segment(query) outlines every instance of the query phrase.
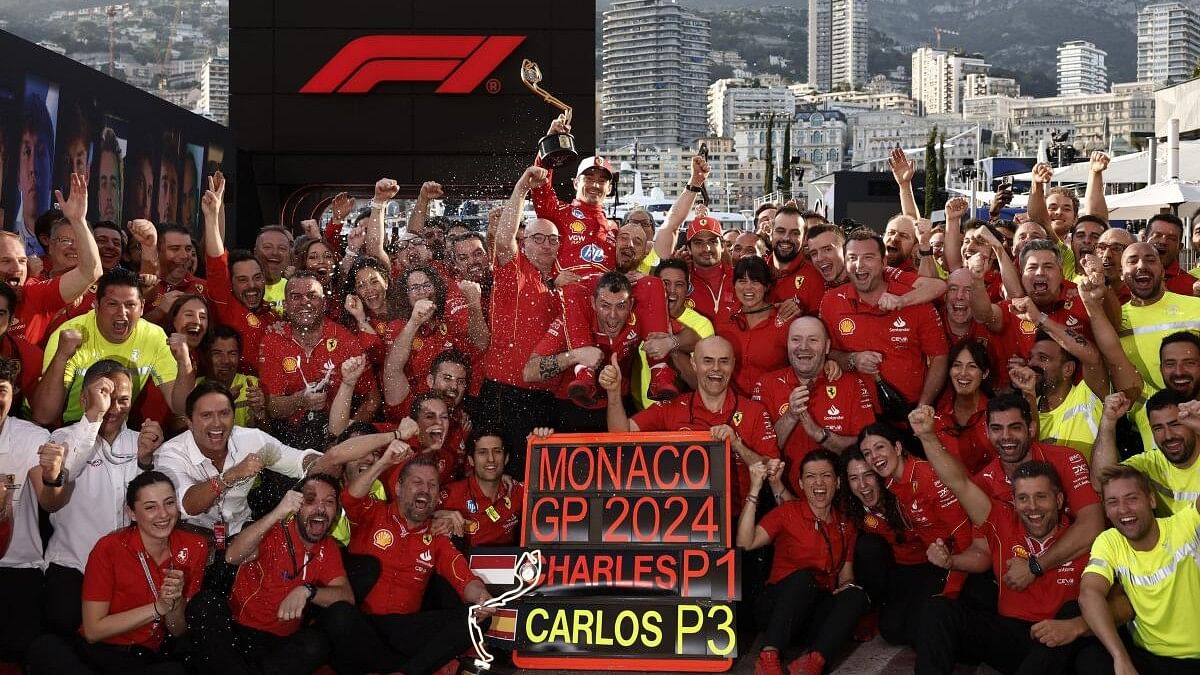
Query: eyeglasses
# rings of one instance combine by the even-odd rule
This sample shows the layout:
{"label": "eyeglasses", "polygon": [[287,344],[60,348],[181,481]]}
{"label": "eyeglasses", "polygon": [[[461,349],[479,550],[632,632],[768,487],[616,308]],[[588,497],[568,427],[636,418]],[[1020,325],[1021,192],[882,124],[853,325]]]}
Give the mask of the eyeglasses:
{"label": "eyeglasses", "polygon": [[1127,247],[1127,245],[1118,243],[1097,243],[1094,248],[1095,252],[1100,253],[1104,253],[1110,251],[1117,253],[1123,252]]}
{"label": "eyeglasses", "polygon": [[417,284],[412,284],[408,286],[409,291],[424,292],[431,291],[435,290],[435,286],[430,282],[423,283]]}
{"label": "eyeglasses", "polygon": [[626,224],[633,224],[641,226],[652,226],[655,224],[654,221],[646,219],[630,219],[626,221]]}
{"label": "eyeglasses", "polygon": [[71,246],[75,244],[75,240],[72,238],[62,237],[52,238],[52,241],[59,243],[65,246]]}
{"label": "eyeglasses", "polygon": [[535,233],[537,234],[527,235],[525,239],[530,240],[539,245],[544,245],[548,243],[551,245],[558,245],[560,241],[559,235],[553,234],[549,234]]}
{"label": "eyeglasses", "polygon": [[427,242],[423,239],[412,239],[410,240],[398,242],[396,246],[397,250],[402,251],[408,248],[428,248]]}

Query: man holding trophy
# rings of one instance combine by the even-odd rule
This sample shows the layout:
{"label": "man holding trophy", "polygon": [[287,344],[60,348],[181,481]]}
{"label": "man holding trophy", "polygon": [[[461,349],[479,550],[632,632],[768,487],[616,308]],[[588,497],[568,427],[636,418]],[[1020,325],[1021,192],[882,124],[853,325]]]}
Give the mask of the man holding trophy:
{"label": "man holding trophy", "polygon": [[[591,299],[599,276],[616,268],[617,229],[604,212],[604,200],[615,187],[616,173],[608,160],[596,155],[579,161],[574,181],[575,197],[570,203],[562,203],[554,192],[552,171],[566,165],[577,156],[570,130],[572,108],[539,87],[542,74],[535,63],[525,60],[522,66],[521,78],[529,89],[563,112],[552,122],[546,135],[539,141],[536,165],[550,170],[550,180],[532,190],[531,196],[537,216],[555,223],[562,243],[558,256],[558,266],[562,271],[555,281],[563,293],[568,347],[597,346],[596,329],[588,319],[591,315]],[[647,335],[670,333],[665,289],[659,278],[631,271],[634,305],[630,321],[640,324]],[[572,400],[586,407],[595,403],[598,397],[597,371],[610,357],[605,354],[596,364],[579,364],[567,389]],[[669,367],[666,354],[649,360],[651,378],[648,388],[648,398],[666,401],[678,393],[674,371]]]}

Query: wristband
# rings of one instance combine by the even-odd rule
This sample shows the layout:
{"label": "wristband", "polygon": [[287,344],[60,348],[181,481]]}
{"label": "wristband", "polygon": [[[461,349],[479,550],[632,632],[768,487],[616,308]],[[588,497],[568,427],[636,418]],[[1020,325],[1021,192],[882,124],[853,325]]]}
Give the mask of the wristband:
{"label": "wristband", "polygon": [[685,189],[690,192],[697,193],[702,192],[702,187],[693,186],[689,183],[685,185]]}
{"label": "wristband", "polygon": [[826,428],[821,428],[822,433],[821,436],[818,440],[818,445],[823,445],[827,442],[831,435],[830,431]]}
{"label": "wristband", "polygon": [[372,209],[385,209],[387,204],[386,202],[378,202],[373,199],[369,204]]}
{"label": "wristband", "polygon": [[43,484],[48,487],[58,488],[63,486],[66,472],[66,468],[62,468],[54,481],[43,479]]}
{"label": "wristband", "polygon": [[1028,561],[1030,572],[1036,577],[1040,577],[1045,573],[1035,555],[1030,554]]}
{"label": "wristband", "polygon": [[224,487],[218,477],[219,476],[214,476],[208,479],[209,486],[212,490],[218,497],[223,493]]}
{"label": "wristband", "polygon": [[933,254],[932,249],[927,249],[923,250],[919,249],[918,251],[919,255],[924,256],[930,256]]}

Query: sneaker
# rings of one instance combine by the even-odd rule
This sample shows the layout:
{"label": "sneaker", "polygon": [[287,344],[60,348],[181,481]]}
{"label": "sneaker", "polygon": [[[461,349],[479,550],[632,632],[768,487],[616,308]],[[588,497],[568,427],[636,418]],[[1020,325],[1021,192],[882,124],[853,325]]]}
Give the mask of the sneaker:
{"label": "sneaker", "polygon": [[789,675],[822,675],[825,665],[825,658],[818,652],[814,651],[810,651],[790,663],[787,671]]}
{"label": "sneaker", "polygon": [[783,675],[783,671],[780,660],[779,653],[777,650],[762,650],[759,654],[756,664],[755,671],[755,675]]}
{"label": "sneaker", "polygon": [[659,401],[670,400],[679,394],[679,390],[676,384],[676,375],[673,369],[664,364],[651,369],[651,378],[647,388],[647,397],[652,400]]}
{"label": "sneaker", "polygon": [[567,391],[568,397],[574,402],[582,407],[590,407],[596,403],[598,392],[596,371],[592,368],[581,368],[576,373],[575,377],[568,386]]}

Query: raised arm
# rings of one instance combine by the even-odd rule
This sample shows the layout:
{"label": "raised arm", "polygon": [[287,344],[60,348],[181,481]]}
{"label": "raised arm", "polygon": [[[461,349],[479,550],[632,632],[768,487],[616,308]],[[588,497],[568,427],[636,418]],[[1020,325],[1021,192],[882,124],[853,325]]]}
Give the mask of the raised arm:
{"label": "raised arm", "polygon": [[543,167],[532,166],[527,168],[515,185],[508,201],[500,217],[495,239],[495,263],[494,268],[498,269],[510,263],[517,255],[517,233],[521,220],[525,198],[532,189],[548,184],[550,174]]}
{"label": "raised arm", "polygon": [[83,295],[99,278],[103,272],[96,242],[86,219],[88,199],[88,183],[86,177],[72,173],[70,179],[70,197],[65,199],[60,191],[55,190],[55,198],[61,206],[64,216],[70,223],[78,254],[78,264],[71,270],[64,274],[60,283],[60,293],[63,300],[68,303],[72,303]]}
{"label": "raised arm", "polygon": [[1029,297],[1014,298],[1011,305],[1015,315],[1020,319],[1027,320],[1038,326],[1066,351],[1078,359],[1083,368],[1083,378],[1095,395],[1102,398],[1109,393],[1109,381],[1107,372],[1099,352],[1094,345],[1078,332],[1059,323],[1040,311]]}
{"label": "raised arm", "polygon": [[1085,192],[1083,207],[1087,214],[1102,218],[1107,222],[1109,218],[1109,213],[1105,198],[1105,193],[1103,176],[1110,163],[1110,157],[1102,151],[1093,151],[1090,156],[1089,177]]}
{"label": "raised arm", "polygon": [[351,482],[346,487],[347,492],[354,498],[361,499],[368,496],[375,481],[388,469],[398,464],[413,451],[406,444],[399,442],[388,446],[380,457],[367,470],[362,472]]}
{"label": "raised arm", "polygon": [[428,211],[431,201],[442,199],[444,195],[442,185],[434,181],[424,181],[416,199],[406,228],[408,233],[422,235],[428,215]]}
{"label": "raised arm", "polygon": [[908,417],[913,432],[921,442],[928,460],[942,483],[954,493],[974,525],[981,526],[987,521],[992,506],[990,497],[970,479],[965,468],[961,462],[945,449],[934,430],[934,411],[931,406],[923,405],[913,410]]}
{"label": "raised arm", "polygon": [[889,167],[899,188],[902,213],[915,219],[921,218],[913,189],[912,180],[915,173],[915,162],[907,157],[902,147],[897,146],[892,149],[888,162]]}
{"label": "raised arm", "polygon": [[490,330],[483,312],[482,303],[482,289],[478,283],[467,280],[458,280],[458,286],[467,301],[468,319],[468,339],[473,346],[481,351],[487,350],[490,342]]}
{"label": "raised arm", "polygon": [[31,402],[32,420],[41,427],[52,428],[61,425],[67,396],[66,377],[65,373],[69,362],[83,342],[82,333],[76,329],[64,329],[52,333],[45,352],[51,355],[44,368],[41,380],[33,395]]}
{"label": "raised arm", "polygon": [[225,554],[225,561],[231,565],[241,565],[258,559],[260,545],[266,534],[276,525],[283,522],[290,516],[298,511],[303,502],[303,494],[294,490],[288,490],[273,510],[263,517],[245,526],[238,535],[231,540]]}
{"label": "raised arm", "polygon": [[[1102,282],[1094,279],[1103,279],[1102,273],[1095,269],[1087,271],[1088,277],[1079,286],[1079,292],[1090,320],[1092,332],[1103,361],[1107,368],[1112,387],[1116,391],[1124,392],[1131,401],[1140,398],[1144,385],[1143,379],[1120,344],[1120,338],[1109,317],[1106,304],[1112,292],[1106,288]],[[1094,257],[1089,255],[1084,257],[1081,265],[1086,270],[1093,265]]]}
{"label": "raised arm", "polygon": [[964,234],[962,229],[963,219],[969,208],[969,204],[965,197],[959,197],[950,198],[945,207],[945,229],[944,252],[947,273],[955,271],[963,266],[962,249]]}
{"label": "raised arm", "polygon": [[[694,204],[698,191],[685,189],[680,193],[667,215],[666,219],[655,235],[654,250],[661,260],[670,258],[674,250],[679,228],[686,219]],[[691,172],[687,185],[698,189],[704,185],[710,171],[707,161],[700,154],[692,157]]]}
{"label": "raised arm", "polygon": [[330,435],[337,437],[349,426],[352,415],[352,404],[355,388],[366,367],[366,356],[358,355],[343,361],[340,367],[342,376],[338,389],[330,406],[328,430]]}
{"label": "raised arm", "polygon": [[1104,404],[1096,441],[1093,447],[1090,462],[1090,480],[1093,487],[1097,492],[1101,491],[1100,477],[1104,470],[1119,463],[1119,457],[1116,439],[1116,428],[1118,421],[1132,409],[1132,400],[1124,393],[1119,391],[1104,397]]}
{"label": "raised arm", "polygon": [[367,220],[366,236],[364,246],[365,253],[381,261],[390,270],[391,260],[384,248],[384,221],[387,202],[396,196],[400,188],[394,179],[382,178],[375,185],[373,198],[370,204],[371,213]]}
{"label": "raised arm", "polygon": [[1037,163],[1032,170],[1031,190],[1028,196],[1027,213],[1031,220],[1041,225],[1046,230],[1051,241],[1058,242],[1060,238],[1052,230],[1046,200],[1048,186],[1053,177],[1053,169],[1048,163]]}
{"label": "raised arm", "polygon": [[770,536],[764,528],[757,524],[756,514],[759,495],[768,470],[766,464],[759,462],[748,466],[750,477],[750,486],[739,516],[736,545],[744,550],[754,550],[765,546],[771,542]]}
{"label": "raised arm", "polygon": [[221,225],[221,213],[223,209],[224,187],[223,180],[219,186],[211,175],[208,179],[208,188],[201,199],[201,208],[204,220],[205,234],[204,238],[205,256],[210,257],[219,257],[225,250],[224,237]]}

